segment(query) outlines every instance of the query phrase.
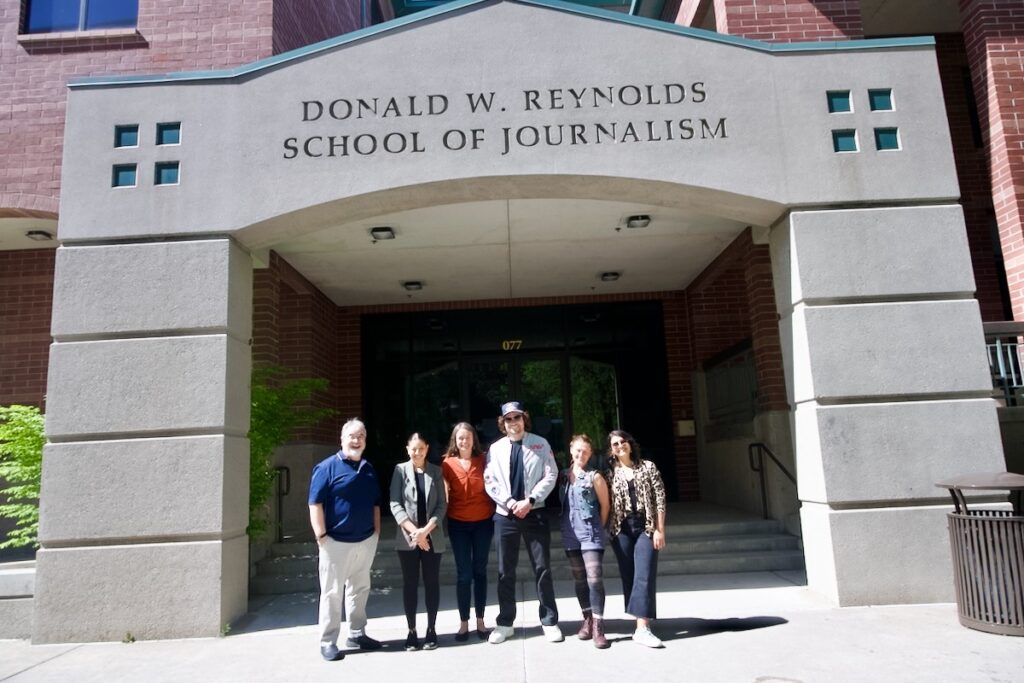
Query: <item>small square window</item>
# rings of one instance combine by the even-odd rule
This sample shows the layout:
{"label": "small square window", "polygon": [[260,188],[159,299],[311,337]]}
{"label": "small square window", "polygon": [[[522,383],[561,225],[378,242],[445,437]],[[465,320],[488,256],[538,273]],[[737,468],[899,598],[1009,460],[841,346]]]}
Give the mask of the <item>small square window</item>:
{"label": "small square window", "polygon": [[170,123],[161,123],[157,124],[156,135],[156,145],[175,145],[180,144],[180,130],[181,126],[180,122],[172,122]]}
{"label": "small square window", "polygon": [[136,123],[129,125],[123,125],[115,126],[115,135],[114,148],[131,147],[138,147],[138,135],[139,127]]}
{"label": "small square window", "polygon": [[874,134],[876,149],[880,151],[900,150],[900,142],[897,128],[875,128]]}
{"label": "small square window", "polygon": [[826,93],[829,113],[844,113],[852,111],[852,104],[849,89],[842,91],[829,91]]}
{"label": "small square window", "polygon": [[112,177],[112,187],[135,187],[137,175],[136,164],[122,164],[113,166]]}
{"label": "small square window", "polygon": [[176,185],[179,181],[179,162],[176,161],[172,162],[159,162],[155,164],[154,183],[157,185]]}
{"label": "small square window", "polygon": [[892,92],[891,89],[874,89],[868,91],[869,106],[871,111],[889,111],[893,110]]}
{"label": "small square window", "polygon": [[832,133],[834,152],[858,152],[858,146],[856,130],[850,130],[833,130]]}

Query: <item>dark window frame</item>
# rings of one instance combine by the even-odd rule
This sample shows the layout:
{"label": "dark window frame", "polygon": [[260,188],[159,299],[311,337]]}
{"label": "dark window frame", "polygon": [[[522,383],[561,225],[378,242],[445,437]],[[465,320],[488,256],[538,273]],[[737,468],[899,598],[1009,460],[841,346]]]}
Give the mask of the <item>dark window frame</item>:
{"label": "dark window frame", "polygon": [[75,26],[64,26],[58,27],[51,24],[32,27],[33,8],[42,11],[41,7],[48,8],[54,4],[55,0],[26,0],[22,4],[23,9],[21,26],[22,34],[33,35],[41,35],[71,31],[78,32],[96,30],[127,28],[133,28],[137,26],[139,13],[138,0],[116,0],[118,5],[124,8],[132,17],[119,23],[100,26],[90,25],[89,14],[90,3],[103,3],[110,6],[115,0],[76,0],[78,7],[78,18]]}

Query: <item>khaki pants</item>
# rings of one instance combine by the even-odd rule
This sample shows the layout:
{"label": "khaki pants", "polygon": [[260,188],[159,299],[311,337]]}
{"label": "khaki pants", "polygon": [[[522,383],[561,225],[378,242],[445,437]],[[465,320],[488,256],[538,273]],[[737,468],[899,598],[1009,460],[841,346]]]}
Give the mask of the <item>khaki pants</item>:
{"label": "khaki pants", "polygon": [[340,542],[328,537],[319,549],[319,576],[321,592],[319,607],[319,621],[322,645],[336,644],[340,633],[341,609],[343,596],[349,624],[349,637],[356,637],[362,634],[367,621],[365,609],[370,588],[370,571],[378,543],[378,535],[374,534],[362,541],[353,543]]}

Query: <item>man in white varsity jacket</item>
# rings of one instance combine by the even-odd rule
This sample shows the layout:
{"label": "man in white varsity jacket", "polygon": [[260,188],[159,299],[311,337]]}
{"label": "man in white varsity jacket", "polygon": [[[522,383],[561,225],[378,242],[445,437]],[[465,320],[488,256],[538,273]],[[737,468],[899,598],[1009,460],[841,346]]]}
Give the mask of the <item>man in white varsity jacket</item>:
{"label": "man in white varsity jacket", "polygon": [[484,477],[486,490],[497,506],[494,517],[498,551],[498,592],[499,610],[495,628],[489,636],[489,643],[500,644],[513,635],[516,615],[516,569],[521,539],[525,540],[536,578],[540,619],[545,636],[551,642],[562,642],[550,568],[550,530],[548,520],[542,510],[546,499],[556,486],[557,466],[550,444],[542,437],[529,433],[529,415],[517,400],[502,404],[498,424],[499,429],[505,436],[492,444],[488,451]]}

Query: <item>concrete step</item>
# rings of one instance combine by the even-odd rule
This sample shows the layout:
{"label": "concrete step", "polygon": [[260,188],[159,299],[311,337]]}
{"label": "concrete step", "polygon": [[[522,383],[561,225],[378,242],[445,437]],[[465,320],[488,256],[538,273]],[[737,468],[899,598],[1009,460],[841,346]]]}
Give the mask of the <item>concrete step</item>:
{"label": "concrete step", "polygon": [[[780,522],[720,508],[708,514],[670,516],[666,531],[668,546],[659,555],[659,576],[710,573],[727,573],[803,569],[803,557],[798,538],[781,532]],[[253,594],[278,594],[319,590],[316,573],[317,547],[312,541],[273,544],[269,556],[258,563],[257,574],[249,583]],[[372,570],[374,589],[392,588],[401,585],[401,573],[394,547],[394,522],[385,518],[380,542]],[[552,570],[556,579],[567,579],[571,577],[556,519],[552,517]],[[442,563],[442,584],[451,585],[456,579],[451,553],[446,553]],[[604,570],[607,577],[616,578],[620,574],[610,547],[605,553]],[[496,576],[496,553],[492,544],[488,575]],[[527,554],[524,548],[520,555],[520,572],[530,570]]]}
{"label": "concrete step", "polygon": [[[802,550],[791,549],[752,552],[692,553],[679,552],[660,555],[658,565],[658,576],[793,570],[803,569],[804,563]],[[251,592],[259,595],[301,592],[314,592],[319,589],[314,557],[297,558],[298,564],[292,566],[292,571],[280,574],[260,573],[250,581]],[[393,553],[379,554],[371,570],[373,589],[378,590],[400,587],[402,581],[397,559],[393,559]],[[555,580],[570,580],[571,575],[564,556],[552,555],[552,572]],[[442,559],[441,585],[455,585],[455,570],[448,554]],[[620,577],[617,563],[611,553],[606,552],[603,571],[607,580]],[[529,576],[529,561],[524,552],[520,557],[519,570],[521,576]],[[493,578],[498,571],[492,559],[487,574]]]}
{"label": "concrete step", "polygon": [[35,561],[20,561],[0,564],[0,639],[22,639],[30,637],[31,632],[35,571]]}

